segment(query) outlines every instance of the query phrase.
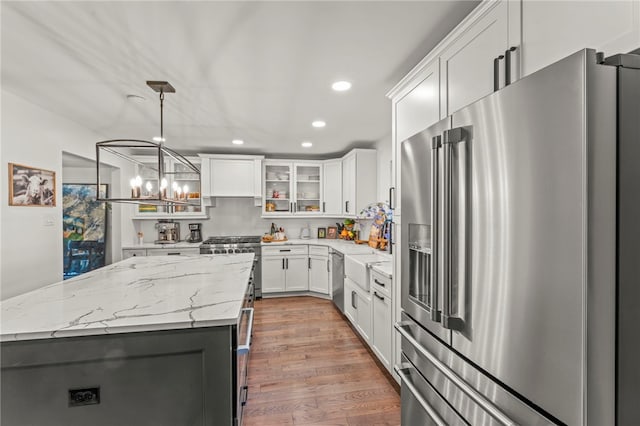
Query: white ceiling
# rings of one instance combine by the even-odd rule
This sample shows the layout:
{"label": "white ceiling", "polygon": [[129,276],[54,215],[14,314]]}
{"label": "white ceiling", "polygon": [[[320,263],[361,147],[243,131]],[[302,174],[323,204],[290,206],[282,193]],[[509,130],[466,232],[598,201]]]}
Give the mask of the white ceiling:
{"label": "white ceiling", "polygon": [[[152,139],[160,130],[158,95],[145,85],[146,80],[168,80],[177,90],[165,98],[164,131],[167,145],[184,153],[211,152],[263,153],[272,156],[329,156],[357,146],[370,146],[380,140],[391,138],[391,107],[385,93],[477,5],[478,1],[388,1],[186,2],[113,1],[107,2],[1,2],[2,88],[71,119],[103,135],[105,139],[118,138]],[[341,78],[353,82],[353,89],[339,94],[329,89],[332,82]],[[324,129],[311,128],[311,122],[317,118],[328,122]],[[127,93],[146,97],[140,104],[127,99]],[[246,141],[242,147],[231,146],[230,141],[236,137]],[[299,146],[304,139],[315,144],[310,150]]]}

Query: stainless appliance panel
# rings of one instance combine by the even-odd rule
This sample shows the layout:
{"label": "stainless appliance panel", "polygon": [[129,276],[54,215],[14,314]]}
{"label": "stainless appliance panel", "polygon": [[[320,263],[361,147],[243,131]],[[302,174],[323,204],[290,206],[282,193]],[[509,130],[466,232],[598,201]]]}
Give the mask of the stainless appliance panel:
{"label": "stainless appliance panel", "polygon": [[396,372],[400,377],[402,382],[401,397],[401,421],[403,426],[428,426],[469,425],[437,392],[419,372],[413,364],[403,355],[401,365],[396,368]]}
{"label": "stainless appliance panel", "polygon": [[584,424],[585,339],[587,252],[587,180],[588,160],[586,99],[587,69],[596,65],[592,52],[583,51],[515,83],[454,114],[452,128],[463,128],[464,142],[452,145],[454,184],[461,191],[453,196],[454,201],[469,208],[452,209],[452,255],[466,260],[451,264],[455,272],[447,284],[451,291],[450,309],[463,321],[462,331],[453,332],[452,345],[460,353],[505,384],[563,422],[570,424]]}
{"label": "stainless appliance panel", "polygon": [[640,374],[638,363],[640,356],[640,339],[638,339],[638,324],[640,324],[640,310],[637,305],[640,298],[640,287],[637,282],[640,275],[640,263],[637,258],[640,251],[640,228],[637,223],[640,216],[640,166],[640,126],[638,101],[640,97],[640,58],[635,69],[619,68],[618,96],[619,121],[619,182],[618,201],[619,205],[618,222],[618,250],[619,255],[618,266],[618,301],[620,313],[618,317],[618,344],[617,419],[619,425],[633,425],[640,424],[640,410],[638,410]]}
{"label": "stainless appliance panel", "polygon": [[344,255],[338,251],[332,250],[331,255],[332,291],[333,302],[340,311],[344,314],[344,264]]}
{"label": "stainless appliance panel", "polygon": [[403,359],[410,361],[425,379],[451,406],[467,423],[472,425],[493,426],[513,425],[542,426],[552,425],[555,423],[533,409],[498,383],[459,356],[403,312],[401,322],[396,325],[396,329],[401,333]]}
{"label": "stainless appliance panel", "polygon": [[[400,229],[401,235],[401,303],[402,309],[445,342],[450,343],[451,332],[441,327],[438,315],[442,305],[442,275],[437,272],[443,270],[443,257],[436,249],[441,246],[441,237],[437,230],[442,227],[441,202],[432,203],[432,197],[442,193],[441,186],[443,182],[433,182],[432,175],[436,167],[442,169],[442,158],[433,154],[432,139],[441,135],[443,131],[449,128],[450,119],[445,119],[435,124],[426,130],[413,136],[401,144],[402,161],[401,180],[403,191],[401,206],[403,217],[403,225]],[[435,245],[431,236],[435,235],[439,243]],[[432,224],[432,217],[437,223]],[[432,207],[436,209],[432,215]],[[439,188],[436,194],[434,188]]]}

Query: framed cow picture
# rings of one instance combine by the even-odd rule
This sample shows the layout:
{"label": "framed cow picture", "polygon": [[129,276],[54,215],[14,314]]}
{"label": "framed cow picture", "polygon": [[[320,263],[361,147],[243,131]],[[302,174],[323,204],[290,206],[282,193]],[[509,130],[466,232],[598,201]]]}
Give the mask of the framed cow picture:
{"label": "framed cow picture", "polygon": [[11,163],[8,164],[9,184],[9,206],[27,206],[54,207],[56,204],[56,193],[55,172]]}

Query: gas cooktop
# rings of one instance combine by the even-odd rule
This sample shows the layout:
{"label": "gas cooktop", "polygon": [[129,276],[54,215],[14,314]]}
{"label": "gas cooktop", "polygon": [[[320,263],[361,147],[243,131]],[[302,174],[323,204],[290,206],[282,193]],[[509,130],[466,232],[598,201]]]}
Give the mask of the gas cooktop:
{"label": "gas cooktop", "polygon": [[218,245],[241,244],[260,244],[261,240],[261,236],[219,236],[215,237],[211,237],[204,241],[203,245],[213,246]]}

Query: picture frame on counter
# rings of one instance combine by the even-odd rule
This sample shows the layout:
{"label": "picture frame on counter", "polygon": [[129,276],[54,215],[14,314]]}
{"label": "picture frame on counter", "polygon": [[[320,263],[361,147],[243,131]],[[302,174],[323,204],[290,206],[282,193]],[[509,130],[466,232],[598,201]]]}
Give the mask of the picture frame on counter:
{"label": "picture frame on counter", "polygon": [[56,207],[56,191],[55,172],[51,171],[12,163],[8,163],[9,203],[10,206],[23,206],[52,207]]}
{"label": "picture frame on counter", "polygon": [[327,233],[326,238],[329,239],[336,239],[337,237],[337,227],[329,226],[327,229]]}
{"label": "picture frame on counter", "polygon": [[317,238],[320,239],[325,239],[326,237],[326,228],[322,227],[319,227],[317,231]]}

